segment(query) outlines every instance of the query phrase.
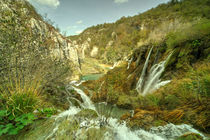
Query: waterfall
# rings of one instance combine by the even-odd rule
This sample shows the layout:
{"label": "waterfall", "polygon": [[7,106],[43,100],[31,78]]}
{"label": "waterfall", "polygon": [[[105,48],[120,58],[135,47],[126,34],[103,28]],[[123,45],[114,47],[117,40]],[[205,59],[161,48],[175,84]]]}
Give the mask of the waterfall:
{"label": "waterfall", "polygon": [[115,67],[119,65],[120,61],[117,62],[116,61],[112,67],[110,67],[110,69],[114,69]]}
{"label": "waterfall", "polygon": [[83,101],[83,104],[80,105],[84,108],[95,110],[96,110],[94,105],[88,96],[80,89],[73,86],[71,87],[79,94]]}
{"label": "waterfall", "polygon": [[142,72],[140,77],[137,83],[136,88],[139,93],[142,92],[142,89],[144,82],[146,70],[147,69],[150,56],[153,49],[153,47],[152,47],[146,59]]}
{"label": "waterfall", "polygon": [[133,56],[129,61],[128,59],[128,63],[127,70],[129,69],[131,64],[133,60]]}
{"label": "waterfall", "polygon": [[152,47],[148,55],[143,68],[142,73],[138,82],[137,83],[136,87],[137,91],[143,95],[145,95],[150,92],[152,92],[157,89],[169,83],[171,81],[169,80],[165,81],[161,81],[160,78],[165,69],[165,65],[166,63],[170,58],[172,54],[172,53],[165,59],[167,60],[162,61],[158,64],[154,64],[149,71],[148,75],[145,74],[148,66],[148,64],[152,50],[154,49]]}
{"label": "waterfall", "polygon": [[[91,139],[108,140],[112,139],[113,140],[172,140],[178,137],[188,133],[195,133],[201,135],[205,139],[207,138],[201,133],[194,129],[190,126],[185,124],[181,125],[168,124],[164,126],[154,127],[147,131],[142,129],[132,130],[127,126],[125,121],[123,122],[118,119],[111,116],[103,116],[99,110],[98,113],[98,117],[92,118],[86,118],[78,116],[78,113],[84,109],[91,109],[97,111],[97,109],[91,100],[81,89],[75,88],[75,84],[73,85],[67,85],[67,89],[73,89],[82,97],[81,107],[76,107],[72,103],[68,110],[64,111],[57,115],[51,118],[48,123],[44,123],[42,128],[38,127],[33,130],[34,134],[33,134],[27,139],[31,139],[35,138],[39,140],[46,140],[53,139],[51,140],[60,139]],[[104,102],[104,110],[107,111],[106,104]],[[105,123],[102,122],[103,118],[107,120]],[[93,135],[90,135],[91,130],[93,130]]]}

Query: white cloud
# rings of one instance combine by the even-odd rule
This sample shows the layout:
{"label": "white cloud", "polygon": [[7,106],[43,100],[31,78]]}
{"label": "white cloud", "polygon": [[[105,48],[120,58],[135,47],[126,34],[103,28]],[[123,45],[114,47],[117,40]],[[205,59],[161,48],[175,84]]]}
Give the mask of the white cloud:
{"label": "white cloud", "polygon": [[78,24],[82,24],[83,22],[84,21],[80,20],[76,22]]}
{"label": "white cloud", "polygon": [[82,32],[84,31],[80,30],[75,32],[77,34],[83,33]]}
{"label": "white cloud", "polygon": [[58,0],[28,0],[30,1],[34,1],[40,4],[45,5],[51,7],[56,8],[60,5],[60,1]]}
{"label": "white cloud", "polygon": [[128,0],[114,0],[114,3],[124,3],[128,2]]}

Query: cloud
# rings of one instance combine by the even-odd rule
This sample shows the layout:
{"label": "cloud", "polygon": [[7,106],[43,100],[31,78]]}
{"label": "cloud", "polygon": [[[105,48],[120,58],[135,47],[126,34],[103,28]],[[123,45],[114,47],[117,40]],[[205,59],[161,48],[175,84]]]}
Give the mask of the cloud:
{"label": "cloud", "polygon": [[30,0],[28,1],[33,1],[42,5],[48,6],[51,7],[56,8],[60,5],[60,1],[58,0]]}
{"label": "cloud", "polygon": [[79,34],[83,32],[82,30],[79,30],[74,33]]}
{"label": "cloud", "polygon": [[114,3],[119,3],[117,4],[124,3],[128,2],[128,0],[114,0]]}
{"label": "cloud", "polygon": [[82,24],[83,22],[84,21],[80,20],[76,22],[78,24]]}

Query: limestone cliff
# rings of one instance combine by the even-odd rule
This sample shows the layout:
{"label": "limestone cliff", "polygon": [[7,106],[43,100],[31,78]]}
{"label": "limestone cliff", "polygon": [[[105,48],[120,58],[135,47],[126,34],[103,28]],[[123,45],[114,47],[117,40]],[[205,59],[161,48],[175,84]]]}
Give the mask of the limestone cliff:
{"label": "limestone cliff", "polygon": [[[4,28],[7,29],[7,24],[11,24],[8,22],[10,21],[14,24],[15,28],[14,32],[18,32],[18,30],[20,30],[26,27],[28,27],[26,28],[32,31],[31,37],[32,36],[36,36],[36,40],[32,42],[34,46],[35,45],[38,46],[42,43],[46,43],[44,44],[51,49],[51,52],[52,56],[62,58],[66,58],[73,62],[78,68],[79,65],[77,49],[74,45],[74,43],[60,34],[54,27],[43,20],[43,19],[29,3],[25,0],[1,0],[0,3],[0,20],[1,22],[0,27],[3,31]],[[22,38],[28,37],[29,38],[31,36],[24,36],[22,33],[18,36]],[[2,35],[2,41],[3,39],[4,35],[3,37]]]}

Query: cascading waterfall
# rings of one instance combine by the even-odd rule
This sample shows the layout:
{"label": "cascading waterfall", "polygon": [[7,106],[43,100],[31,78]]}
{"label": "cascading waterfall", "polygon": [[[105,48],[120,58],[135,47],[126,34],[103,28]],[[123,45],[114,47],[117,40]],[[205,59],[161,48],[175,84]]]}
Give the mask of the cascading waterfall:
{"label": "cascading waterfall", "polygon": [[[52,129],[50,134],[49,134],[43,138],[40,138],[40,140],[57,139],[59,139],[58,136],[62,136],[67,133],[68,134],[69,133],[68,129],[66,133],[64,129],[61,130],[60,128],[64,124],[60,124],[66,119],[70,122],[76,119],[78,123],[79,121],[79,126],[77,130],[73,132],[73,139],[95,139],[97,136],[97,139],[106,140],[161,140],[172,140],[184,134],[189,133],[195,133],[200,134],[205,140],[205,136],[204,136],[196,130],[191,127],[191,126],[183,124],[184,125],[177,125],[169,124],[165,126],[154,127],[152,128],[148,131],[141,129],[133,131],[132,131],[127,127],[125,122],[121,123],[120,124],[117,118],[115,118],[109,117],[107,122],[105,123],[101,123],[101,119],[102,115],[100,113],[98,118],[86,118],[84,119],[76,117],[77,118],[73,117],[84,108],[88,109],[92,109],[98,113],[98,112],[95,106],[87,95],[81,90],[73,86],[69,86],[68,88],[73,88],[81,97],[83,102],[81,104],[81,108],[73,106],[70,106],[69,110],[63,112],[56,116],[55,117],[54,129]],[[98,131],[102,131],[100,137],[96,135],[96,132],[94,132],[94,134],[91,138],[88,133],[90,129],[94,129],[94,131]],[[69,137],[64,138],[69,140]],[[69,123],[69,127],[71,126]]]}
{"label": "cascading waterfall", "polygon": [[147,95],[145,94],[152,92],[157,89],[169,83],[171,81],[169,80],[165,81],[161,81],[160,78],[165,69],[165,65],[166,63],[170,58],[172,54],[172,53],[163,61],[158,64],[153,65],[150,70],[147,76],[146,77],[146,72],[148,65],[149,60],[151,55],[151,53],[153,49],[153,47],[152,47],[148,55],[146,60],[140,77],[138,82],[137,83],[136,88],[139,93],[143,95]]}
{"label": "cascading waterfall", "polygon": [[84,108],[93,109],[91,110],[96,110],[95,107],[89,97],[81,90],[73,86],[72,87],[81,97],[83,101],[83,104],[81,106]]}
{"label": "cascading waterfall", "polygon": [[147,69],[150,56],[153,49],[153,47],[152,47],[146,59],[142,72],[140,77],[137,83],[136,88],[139,93],[142,92],[144,81],[146,70]]}
{"label": "cascading waterfall", "polygon": [[[172,140],[187,133],[196,133],[201,135],[205,140],[206,137],[190,126],[185,124],[181,125],[168,124],[164,126],[154,127],[147,131],[140,129],[133,131],[128,127],[127,128],[126,122],[120,122],[118,117],[115,117],[111,115],[105,115],[104,112],[108,112],[110,114],[117,114],[109,112],[114,110],[112,106],[110,111],[108,111],[110,106],[105,103],[101,103],[100,106],[94,105],[90,99],[82,90],[77,87],[75,81],[74,85],[70,85],[65,88],[70,90],[74,89],[81,97],[82,101],[79,102],[80,106],[76,106],[72,103],[68,110],[64,111],[57,115],[52,117],[45,122],[40,126],[34,128],[33,133],[26,137],[25,139],[38,140],[58,140],[63,139],[67,140],[74,139],[81,139],[85,140],[89,139],[108,140]],[[90,117],[82,116],[81,112],[86,110],[88,114],[91,113],[91,110],[96,112],[98,115],[95,117]]]}

